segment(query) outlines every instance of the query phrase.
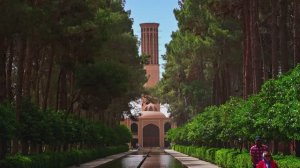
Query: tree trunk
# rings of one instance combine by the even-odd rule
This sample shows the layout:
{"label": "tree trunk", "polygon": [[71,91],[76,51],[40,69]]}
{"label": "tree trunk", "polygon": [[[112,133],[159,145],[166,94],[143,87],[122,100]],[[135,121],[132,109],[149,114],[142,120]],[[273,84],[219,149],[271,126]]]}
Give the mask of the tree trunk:
{"label": "tree trunk", "polygon": [[35,102],[38,106],[40,103],[40,80],[41,82],[40,77],[40,69],[41,65],[40,64],[40,60],[38,54],[39,56],[39,48],[36,55],[35,54],[34,63],[35,61],[34,68],[34,73],[33,77],[34,79],[34,83],[33,81],[34,85],[33,87],[34,89],[34,94]]}
{"label": "tree trunk", "polygon": [[31,146],[31,154],[37,154],[38,152],[38,145],[36,143],[32,143]]}
{"label": "tree trunk", "polygon": [[[22,104],[23,88],[23,84],[24,66],[24,62],[26,54],[25,52],[26,50],[27,42],[26,38],[22,37],[17,40],[18,45],[20,45],[20,47],[17,47],[21,50],[20,51],[17,56],[18,56],[17,63],[17,68],[16,87],[16,95],[15,93],[16,99],[16,110],[15,108],[16,114],[16,119],[19,123],[22,110]],[[12,149],[13,154],[19,152],[19,143],[17,139],[14,139],[13,142],[13,151]]]}
{"label": "tree trunk", "polygon": [[[72,72],[70,72],[69,75],[69,95],[67,105],[68,105],[67,110],[67,112],[68,114],[73,113],[74,115],[74,105],[79,99],[81,93],[80,89],[78,90],[76,90],[75,83],[75,74]],[[98,118],[96,115],[94,119]]]}
{"label": "tree trunk", "polygon": [[63,67],[61,67],[61,71],[60,71],[58,83],[57,96],[57,104],[56,108],[57,110],[60,109],[66,110],[67,108],[67,83],[66,74],[67,76],[66,69]]}
{"label": "tree trunk", "polygon": [[0,103],[1,103],[7,98],[6,85],[6,58],[7,48],[5,43],[6,43],[4,39],[0,39],[0,89],[1,87],[0,92]]}
{"label": "tree trunk", "polygon": [[28,155],[29,153],[29,143],[26,141],[22,141],[22,154],[24,155]]}
{"label": "tree trunk", "polygon": [[278,47],[279,49],[278,40],[278,26],[277,22],[278,12],[278,5],[279,1],[277,0],[273,0],[271,1],[272,5],[272,30],[271,34],[272,44],[272,76],[273,80],[278,74],[278,54],[279,52]]}
{"label": "tree trunk", "polygon": [[24,64],[25,66],[24,71],[25,69],[24,75],[24,79],[27,79],[24,82],[24,86],[23,88],[25,97],[29,97],[30,96],[30,92],[32,81],[33,83],[32,76],[32,63],[33,57],[32,48],[32,44],[33,42],[31,37],[29,40],[28,38],[26,50],[26,54],[25,59],[26,57]]}
{"label": "tree trunk", "polygon": [[296,157],[300,157],[300,141],[298,140],[296,140],[295,143],[295,149]]}
{"label": "tree trunk", "polygon": [[258,7],[258,0],[251,0],[250,3],[250,20],[251,48],[252,67],[253,77],[253,93],[258,93],[262,84],[262,61],[259,48],[260,45],[258,25],[258,12],[259,14]]}
{"label": "tree trunk", "polygon": [[0,137],[0,160],[4,159],[5,157],[4,148],[3,150],[4,146],[4,140],[3,139],[5,138]]}
{"label": "tree trunk", "polygon": [[218,99],[219,91],[219,83],[218,79],[219,81],[218,74],[215,74],[215,76],[213,82],[213,99],[212,103],[215,105],[218,105],[219,103]]}
{"label": "tree trunk", "polygon": [[277,139],[274,139],[273,142],[273,152],[274,154],[278,154],[278,150],[279,142]]}
{"label": "tree trunk", "polygon": [[227,67],[230,67],[226,64],[223,71],[223,77],[224,89],[224,93],[223,102],[221,103],[225,103],[228,100],[231,95],[231,82],[230,84],[231,79],[230,72],[229,73],[229,68]]}
{"label": "tree trunk", "polygon": [[300,46],[300,1],[298,0],[294,0],[294,63],[296,66],[299,62],[300,64],[300,50],[299,52]]}
{"label": "tree trunk", "polygon": [[52,44],[52,47],[50,49],[49,67],[47,75],[47,77],[45,91],[43,99],[43,102],[42,109],[45,111],[47,108],[48,97],[50,88],[51,79],[52,75],[52,71],[54,59],[54,48]]}
{"label": "tree trunk", "polygon": [[282,143],[284,148],[283,149],[283,154],[286,155],[290,155],[291,153],[291,147],[290,149],[291,142],[289,141],[283,141]]}
{"label": "tree trunk", "polygon": [[281,68],[281,72],[284,73],[288,71],[289,70],[288,59],[289,61],[288,43],[287,37],[288,33],[287,26],[287,20],[288,8],[288,4],[287,0],[280,0],[280,21],[279,26],[280,44],[280,56]]}
{"label": "tree trunk", "polygon": [[12,102],[13,100],[12,83],[12,67],[14,56],[16,52],[15,51],[15,44],[14,40],[12,40],[9,47],[9,54],[7,60],[8,58],[6,72],[6,78],[7,76],[6,80],[7,98],[9,102]]}
{"label": "tree trunk", "polygon": [[218,63],[214,63],[215,75],[214,74],[213,85],[213,91],[212,102],[215,106],[216,105],[220,104],[219,100],[220,96],[220,85],[219,70],[220,72],[218,65]]}
{"label": "tree trunk", "polygon": [[252,80],[252,64],[251,51],[251,47],[250,20],[250,13],[249,8],[250,10],[250,4],[249,0],[244,0],[243,5],[243,12],[244,26],[243,30],[244,34],[244,44],[243,42],[244,47],[243,66],[243,96],[245,100],[248,96],[249,95],[253,93]]}
{"label": "tree trunk", "polygon": [[20,120],[22,100],[23,90],[22,91],[23,86],[23,82],[24,68],[24,63],[26,52],[25,54],[27,41],[25,38],[22,38],[21,41],[21,47],[18,61],[17,62],[17,76],[16,93],[16,118],[18,122]]}

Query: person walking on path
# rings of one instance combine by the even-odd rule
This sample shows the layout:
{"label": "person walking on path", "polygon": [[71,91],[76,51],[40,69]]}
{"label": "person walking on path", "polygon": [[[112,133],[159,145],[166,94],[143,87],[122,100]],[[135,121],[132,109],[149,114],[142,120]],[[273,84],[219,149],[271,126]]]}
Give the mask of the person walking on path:
{"label": "person walking on path", "polygon": [[262,160],[262,156],[263,152],[268,151],[269,151],[268,146],[263,144],[262,145],[261,138],[258,136],[257,135],[255,139],[255,143],[250,149],[251,160],[252,162],[253,168],[256,168],[256,165]]}
{"label": "person walking on path", "polygon": [[266,152],[263,152],[263,159],[257,164],[256,168],[278,168],[278,167],[277,163],[273,160],[271,155],[268,151],[264,151]]}

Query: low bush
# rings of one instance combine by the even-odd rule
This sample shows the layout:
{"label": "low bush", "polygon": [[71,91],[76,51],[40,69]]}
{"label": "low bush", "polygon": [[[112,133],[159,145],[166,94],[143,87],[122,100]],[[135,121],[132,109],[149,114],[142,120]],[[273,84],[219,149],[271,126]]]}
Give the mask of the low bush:
{"label": "low bush", "polygon": [[282,168],[299,168],[300,166],[300,159],[293,156],[274,156],[274,158],[277,162],[279,167]]}
{"label": "low bush", "polygon": [[242,168],[240,167],[247,168],[252,168],[252,164],[250,156],[248,152],[244,152],[239,154],[236,156],[235,164],[236,162],[236,168]]}
{"label": "low bush", "polygon": [[213,162],[215,160],[216,152],[218,149],[216,148],[206,148],[208,149],[204,148],[203,150],[205,151],[205,157],[207,161]]}
{"label": "low bush", "polygon": [[78,165],[82,163],[90,161],[95,159],[104,157],[110,155],[123,152],[128,151],[128,146],[119,146],[115,147],[104,147],[100,149],[86,150],[73,150],[69,152],[55,153],[46,153],[27,156],[20,155],[20,154],[8,157],[0,162],[0,167],[3,168],[63,168],[74,165]]}
{"label": "low bush", "polygon": [[[202,147],[190,146],[175,145],[171,148],[182,153],[198,158],[202,160],[205,160],[218,165],[224,168],[252,168],[251,158],[250,157],[249,152],[244,151],[240,152],[240,151],[235,149],[213,148]],[[274,158],[278,164],[279,168],[299,168],[300,166],[300,159],[293,156],[289,156],[275,155]]]}

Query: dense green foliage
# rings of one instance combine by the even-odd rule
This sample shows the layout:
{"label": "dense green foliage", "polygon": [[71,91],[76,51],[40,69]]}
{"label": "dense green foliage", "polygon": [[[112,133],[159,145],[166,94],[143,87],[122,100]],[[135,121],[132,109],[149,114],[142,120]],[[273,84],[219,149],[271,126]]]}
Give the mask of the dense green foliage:
{"label": "dense green foliage", "polygon": [[[78,114],[90,118],[96,118],[107,125],[113,126],[118,125],[123,112],[131,110],[128,104],[131,100],[136,100],[141,94],[146,78],[142,63],[142,59],[138,54],[138,39],[133,35],[132,25],[133,21],[130,17],[130,11],[124,11],[124,1],[91,0],[87,1],[76,0],[65,2],[59,0],[47,1],[39,0],[35,1],[5,0],[0,2],[0,20],[1,24],[0,33],[0,60],[7,64],[0,64],[0,76],[3,89],[0,93],[0,103],[6,99],[17,105],[16,111],[17,119],[19,121],[22,97],[30,98],[38,106],[45,110],[49,108],[57,110],[63,110],[69,113]],[[11,68],[15,66],[18,71]]]}
{"label": "dense green foliage", "polygon": [[88,162],[88,161],[118,153],[129,151],[127,146],[118,146],[116,147],[103,147],[95,149],[87,150],[73,150],[68,152],[54,153],[46,153],[35,155],[25,156],[21,155],[17,155],[8,157],[4,160],[0,161],[0,167],[3,168],[42,168],[40,167],[47,168],[64,168],[75,165],[79,165],[82,163]]}
{"label": "dense green foliage", "polygon": [[11,139],[16,133],[17,124],[16,121],[14,113],[14,109],[13,106],[12,106],[7,103],[2,103],[4,104],[0,104],[0,137],[4,139]]}
{"label": "dense green foliage", "polygon": [[204,109],[207,105],[224,103],[230,95],[240,95],[240,90],[242,50],[241,42],[241,28],[238,22],[235,21],[233,17],[218,17],[217,13],[211,7],[212,1],[185,0],[179,9],[175,9],[174,13],[180,29],[172,34],[172,39],[166,46],[166,53],[163,58],[166,62],[163,77],[157,88],[157,95],[160,97],[161,101],[169,104],[172,117],[174,118],[178,125],[181,125]]}
{"label": "dense green foliage", "polygon": [[257,0],[183,0],[179,2],[179,9],[174,9],[174,14],[178,22],[178,30],[172,34],[172,39],[166,46],[166,53],[163,58],[166,60],[164,76],[157,88],[157,94],[161,101],[170,105],[169,111],[178,125],[182,125],[187,121],[202,111],[209,105],[219,105],[224,103],[232,97],[242,97],[246,99],[251,95],[259,92],[263,83],[271,78],[276,79],[278,74],[282,74],[295,67],[300,60],[299,47],[300,43],[299,14],[299,2],[295,0],[286,1],[282,0],[263,1]]}
{"label": "dense green foliage", "polygon": [[130,115],[130,101],[138,99],[144,90],[143,86],[146,80],[142,57],[138,53],[138,39],[134,36],[132,28],[133,21],[130,17],[130,11],[125,11],[124,6],[125,0],[75,0],[69,1],[53,0],[49,1],[39,0],[0,0],[0,96],[0,160],[9,154],[14,154],[18,152],[25,154],[42,153],[46,151],[68,151],[74,148],[79,149],[88,149],[101,146],[116,145],[123,144],[130,141],[131,133],[120,124],[125,112]]}
{"label": "dense green foliage", "polygon": [[[34,147],[43,145],[45,149],[38,149],[42,152],[60,151],[60,147],[66,147],[67,144],[72,145],[66,148],[69,149],[92,148],[96,147],[111,146],[122,145],[130,142],[132,136],[130,131],[127,127],[120,125],[113,128],[108,127],[99,121],[93,121],[86,119],[73,116],[68,116],[63,112],[49,110],[45,112],[41,110],[31,102],[28,101],[23,103],[23,107],[22,116],[19,125],[16,125],[13,108],[4,104],[0,106],[0,116],[5,115],[6,119],[6,125],[1,125],[1,133],[4,134],[0,136],[7,139],[18,138],[23,142],[27,142],[31,144],[31,149],[30,153],[36,153]],[[26,150],[22,152],[26,154]]]}
{"label": "dense green foliage", "polygon": [[[250,0],[185,0],[179,2],[179,9],[175,9],[174,13],[178,22],[179,30],[173,33],[171,42],[166,45],[167,51],[164,57],[166,61],[164,77],[156,89],[158,95],[164,103],[169,103],[171,115],[179,127],[168,132],[168,139],[178,144],[207,146],[214,147],[223,147],[248,148],[256,135],[262,135],[275,154],[279,151],[288,155],[291,151],[300,157],[299,120],[299,74],[300,68],[296,66],[300,59],[299,48],[300,41],[299,20],[299,1],[274,0],[270,1]],[[296,68],[289,72],[292,68]]]}
{"label": "dense green foliage", "polygon": [[299,107],[300,99],[299,95],[300,91],[300,64],[296,68],[287,74],[279,77],[275,80],[269,80],[262,86],[262,90],[256,95],[251,96],[248,100],[245,100],[237,98],[232,98],[224,104],[217,106],[212,106],[208,107],[200,114],[195,117],[186,124],[184,126],[172,129],[168,132],[167,136],[169,140],[178,144],[185,144],[222,147],[228,146],[240,148],[243,142],[251,142],[256,135],[261,135],[264,139],[269,140],[289,141],[290,140],[300,140],[300,124],[299,120],[300,112]]}
{"label": "dense green foliage", "polygon": [[121,125],[117,126],[114,128],[109,128],[99,121],[92,121],[88,119],[85,119],[74,116],[66,116],[66,114],[62,112],[58,112],[49,110],[47,112],[43,112],[40,110],[33,104],[29,102],[24,102],[23,107],[22,116],[20,122],[20,132],[14,136],[19,137],[22,141],[29,142],[33,145],[38,144],[47,144],[49,149],[47,150],[49,151],[53,150],[53,147],[58,147],[65,144],[72,144],[76,146],[78,145],[95,147],[96,146],[104,146],[119,145],[124,144],[130,142],[131,137],[131,133],[125,126]]}
{"label": "dense green foliage", "polygon": [[[186,146],[174,145],[172,148],[175,150],[194,157],[214,163],[224,168],[252,168],[252,165],[250,156],[248,152],[247,151],[243,151],[241,152],[235,149],[215,148],[200,147],[192,146]],[[293,156],[284,156],[277,155],[273,156],[273,158],[277,163],[280,168],[296,168],[300,167],[300,159]]]}

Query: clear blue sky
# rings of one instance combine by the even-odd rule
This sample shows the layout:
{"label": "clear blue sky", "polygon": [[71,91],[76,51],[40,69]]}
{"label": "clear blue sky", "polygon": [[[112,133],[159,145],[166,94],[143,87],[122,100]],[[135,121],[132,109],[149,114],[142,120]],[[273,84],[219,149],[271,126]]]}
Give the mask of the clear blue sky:
{"label": "clear blue sky", "polygon": [[130,10],[131,12],[131,16],[129,17],[133,18],[134,22],[133,26],[134,32],[134,34],[139,37],[138,38],[140,41],[140,33],[141,33],[139,24],[141,23],[150,22],[155,22],[160,24],[159,27],[159,53],[160,58],[159,60],[160,66],[160,70],[161,74],[163,70],[163,65],[164,63],[160,55],[164,55],[166,50],[165,49],[165,44],[170,42],[171,38],[172,31],[176,31],[178,29],[177,26],[177,22],[173,13],[174,8],[179,8],[178,5],[178,1],[176,0],[126,0],[125,6],[125,10]]}

